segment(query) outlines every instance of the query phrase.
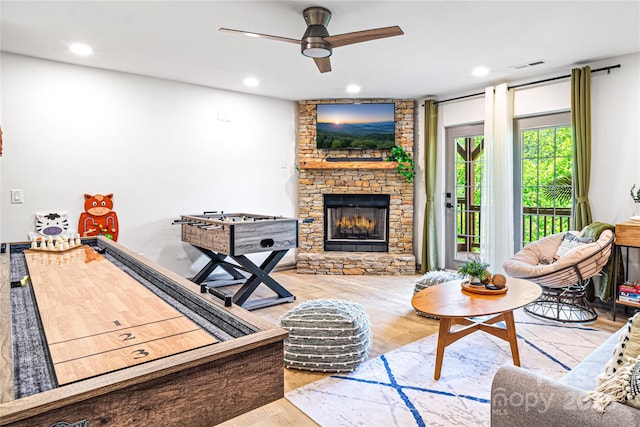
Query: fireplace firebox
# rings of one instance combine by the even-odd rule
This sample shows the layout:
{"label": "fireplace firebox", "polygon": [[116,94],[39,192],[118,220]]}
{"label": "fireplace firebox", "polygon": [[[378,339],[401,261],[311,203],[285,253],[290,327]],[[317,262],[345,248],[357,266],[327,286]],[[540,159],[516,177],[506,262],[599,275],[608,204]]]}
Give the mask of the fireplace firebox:
{"label": "fireplace firebox", "polygon": [[324,196],[324,251],[363,252],[388,252],[389,205],[390,195],[366,194],[332,194]]}

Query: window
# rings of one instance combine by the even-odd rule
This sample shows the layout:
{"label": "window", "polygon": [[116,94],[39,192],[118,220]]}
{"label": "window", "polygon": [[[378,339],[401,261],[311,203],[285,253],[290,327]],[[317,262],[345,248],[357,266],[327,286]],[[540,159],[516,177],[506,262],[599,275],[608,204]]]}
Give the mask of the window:
{"label": "window", "polygon": [[573,196],[572,173],[572,133],[569,112],[541,116],[517,119],[515,123],[514,180],[514,208],[516,212],[515,245],[516,251],[529,243],[549,235],[571,229]]}

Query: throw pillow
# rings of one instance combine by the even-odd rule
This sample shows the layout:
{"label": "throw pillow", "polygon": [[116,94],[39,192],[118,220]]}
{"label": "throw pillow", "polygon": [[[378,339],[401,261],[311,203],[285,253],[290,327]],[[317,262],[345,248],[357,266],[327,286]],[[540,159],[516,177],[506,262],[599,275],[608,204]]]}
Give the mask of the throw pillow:
{"label": "throw pillow", "polygon": [[567,232],[564,236],[562,241],[555,254],[556,259],[561,257],[571,250],[577,247],[590,243],[594,242],[594,238],[585,238],[581,237],[575,232]]}
{"label": "throw pillow", "polygon": [[630,363],[626,363],[619,367],[615,373],[600,384],[594,391],[590,391],[584,399],[586,403],[590,398],[593,403],[593,408],[600,413],[604,413],[607,406],[613,401],[623,403],[638,409],[640,409],[640,356]]}
{"label": "throw pillow", "polygon": [[633,317],[630,318],[622,329],[620,335],[618,342],[613,351],[613,357],[605,364],[605,372],[597,377],[600,384],[613,375],[622,365],[630,363],[640,356],[640,313],[636,313]]}

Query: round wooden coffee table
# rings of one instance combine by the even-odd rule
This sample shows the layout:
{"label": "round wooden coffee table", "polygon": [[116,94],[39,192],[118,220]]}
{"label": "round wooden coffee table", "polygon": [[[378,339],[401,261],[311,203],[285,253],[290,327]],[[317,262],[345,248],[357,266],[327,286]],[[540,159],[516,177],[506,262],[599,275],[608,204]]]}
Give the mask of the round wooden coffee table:
{"label": "round wooden coffee table", "polygon": [[[512,354],[514,365],[520,366],[520,362],[513,314],[513,310],[521,307],[537,299],[541,293],[540,285],[524,279],[508,278],[507,283],[508,292],[501,294],[483,294],[473,293],[462,289],[461,284],[462,280],[456,280],[435,285],[424,289],[414,295],[411,302],[413,307],[417,310],[440,318],[434,379],[438,380],[440,376],[445,347],[465,336],[477,331],[483,331],[509,342]],[[480,322],[469,318],[489,315],[496,315]],[[451,332],[451,327],[457,324],[466,325],[461,329]],[[506,328],[499,327],[493,324],[505,320]]]}

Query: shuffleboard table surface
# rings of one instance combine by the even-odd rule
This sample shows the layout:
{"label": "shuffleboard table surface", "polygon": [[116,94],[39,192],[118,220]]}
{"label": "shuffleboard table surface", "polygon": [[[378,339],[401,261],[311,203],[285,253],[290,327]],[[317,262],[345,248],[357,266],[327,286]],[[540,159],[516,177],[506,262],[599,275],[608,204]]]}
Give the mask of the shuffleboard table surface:
{"label": "shuffleboard table surface", "polygon": [[[81,249],[89,258],[79,262],[74,272],[57,273],[68,282],[79,280],[76,271],[94,267],[100,255],[209,334],[218,343],[200,347],[64,384],[57,384],[51,355],[59,351],[56,345],[50,346],[45,337],[33,284],[22,280],[27,275],[38,281],[26,264],[31,242],[0,243],[0,351],[0,427],[51,427],[55,425],[150,426],[182,427],[186,425],[212,426],[284,397],[284,341],[287,331],[237,305],[224,306],[217,297],[202,292],[199,285],[102,236],[81,240],[92,250]],[[190,323],[170,316],[126,330],[146,344],[152,340],[149,330],[162,330],[164,335],[176,335],[191,328]],[[69,358],[78,358],[89,347],[97,354],[108,350],[121,337],[103,333],[87,336],[70,348],[60,350]],[[99,303],[83,303],[84,317],[92,318],[95,323],[109,326],[94,314],[104,312],[104,292],[112,273],[104,271],[100,276],[98,291]],[[65,305],[87,289],[71,287],[77,295],[59,297]],[[123,326],[131,309],[121,308],[116,319]],[[64,320],[58,319],[63,329],[84,331],[85,326],[77,325],[69,329]],[[56,304],[53,314],[61,314],[65,308]],[[64,261],[65,257],[53,256],[50,263]],[[78,310],[77,304],[69,304],[66,309]],[[133,309],[139,311],[146,302],[142,302]],[[127,289],[125,300],[131,295]]]}
{"label": "shuffleboard table surface", "polygon": [[84,245],[65,252],[51,252],[28,250],[24,253],[57,381],[61,385],[92,377],[149,361],[216,343],[216,339],[110,262],[90,246]]}

